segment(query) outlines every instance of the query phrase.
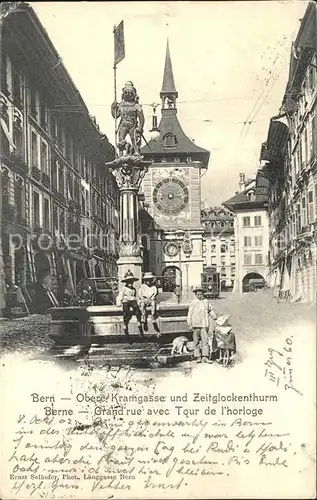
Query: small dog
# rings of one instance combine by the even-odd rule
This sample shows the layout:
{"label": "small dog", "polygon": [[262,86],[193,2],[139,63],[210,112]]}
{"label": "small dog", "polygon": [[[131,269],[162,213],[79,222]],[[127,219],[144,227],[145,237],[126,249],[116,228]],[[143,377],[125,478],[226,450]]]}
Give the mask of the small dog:
{"label": "small dog", "polygon": [[173,356],[176,354],[189,354],[189,350],[187,349],[187,345],[189,341],[187,337],[183,336],[178,336],[180,337],[176,337],[173,341],[171,355]]}

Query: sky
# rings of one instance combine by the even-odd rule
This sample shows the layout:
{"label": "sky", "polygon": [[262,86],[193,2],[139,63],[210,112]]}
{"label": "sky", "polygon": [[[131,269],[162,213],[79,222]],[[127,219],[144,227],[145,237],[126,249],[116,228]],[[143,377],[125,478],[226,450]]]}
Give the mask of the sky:
{"label": "sky", "polygon": [[175,82],[179,95],[177,106],[179,120],[185,133],[198,144],[211,152],[209,167],[202,183],[202,199],[205,206],[215,206],[233,196],[238,187],[238,174],[243,171],[249,179],[258,169],[261,144],[266,140],[270,117],[278,114],[287,82],[292,42],[295,38],[308,3],[304,0],[282,1],[270,1],[145,2],[30,2],[56,48],[88,107],[90,113],[95,116],[102,132],[114,143],[114,123],[109,109],[114,99],[113,58],[113,27],[124,20],[126,58],[118,64],[117,73],[118,97],[126,81],[131,80],[137,89],[146,119],[145,138],[150,139],[152,102],[160,103],[159,95],[162,84],[167,36],[169,40]]}

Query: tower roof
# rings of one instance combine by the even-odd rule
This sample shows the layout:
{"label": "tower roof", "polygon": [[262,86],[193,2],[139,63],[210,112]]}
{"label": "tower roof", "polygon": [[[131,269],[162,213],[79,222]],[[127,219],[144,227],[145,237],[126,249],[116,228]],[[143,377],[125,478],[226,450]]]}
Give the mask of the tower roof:
{"label": "tower roof", "polygon": [[[183,154],[192,155],[192,161],[200,161],[207,167],[210,155],[209,151],[196,145],[194,141],[187,137],[182,128],[177,118],[176,99],[179,96],[175,86],[169,47],[169,43],[167,40],[166,54],[162,89],[159,96],[163,99],[162,115],[159,127],[160,136],[150,140],[142,149],[142,153],[145,157],[154,155],[168,157],[179,156]],[[170,97],[172,102],[166,104],[166,99],[168,102]]]}
{"label": "tower roof", "polygon": [[163,80],[162,89],[160,94],[160,98],[167,94],[172,94],[176,96],[177,98],[178,94],[178,93],[176,89],[174,79],[171,59],[169,45],[169,41],[167,40],[166,52],[165,63],[164,73]]}

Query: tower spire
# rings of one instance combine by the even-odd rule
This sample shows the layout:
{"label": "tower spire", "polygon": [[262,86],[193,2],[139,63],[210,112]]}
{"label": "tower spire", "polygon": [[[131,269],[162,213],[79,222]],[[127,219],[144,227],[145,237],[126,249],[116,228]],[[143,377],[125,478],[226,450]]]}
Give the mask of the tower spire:
{"label": "tower spire", "polygon": [[162,105],[163,109],[166,108],[176,108],[176,98],[178,97],[178,93],[176,89],[174,79],[171,59],[170,52],[169,44],[169,40],[167,39],[166,53],[165,62],[164,74],[163,79],[162,89],[160,93],[160,97],[162,98]]}

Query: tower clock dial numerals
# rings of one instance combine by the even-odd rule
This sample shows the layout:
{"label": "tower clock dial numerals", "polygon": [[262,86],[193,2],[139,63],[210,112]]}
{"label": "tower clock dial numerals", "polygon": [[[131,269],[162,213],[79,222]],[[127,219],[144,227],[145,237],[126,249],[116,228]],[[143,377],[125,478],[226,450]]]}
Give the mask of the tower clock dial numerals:
{"label": "tower clock dial numerals", "polygon": [[189,198],[189,193],[187,188],[182,181],[174,177],[170,177],[172,178],[165,179],[159,182],[156,186],[153,191],[153,201],[157,209],[158,210],[169,215],[176,214],[180,212],[184,209],[188,202]]}

